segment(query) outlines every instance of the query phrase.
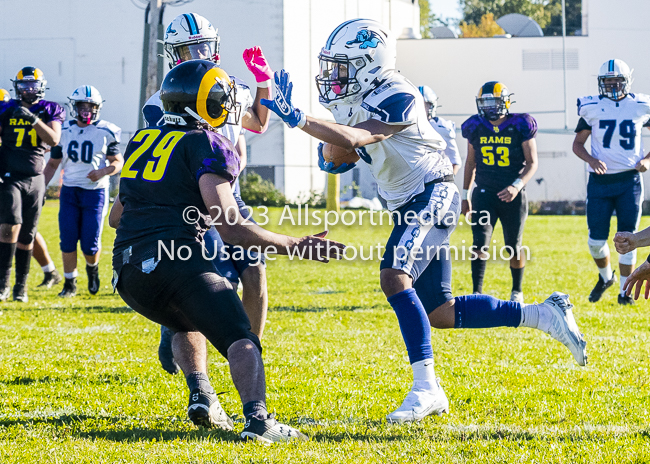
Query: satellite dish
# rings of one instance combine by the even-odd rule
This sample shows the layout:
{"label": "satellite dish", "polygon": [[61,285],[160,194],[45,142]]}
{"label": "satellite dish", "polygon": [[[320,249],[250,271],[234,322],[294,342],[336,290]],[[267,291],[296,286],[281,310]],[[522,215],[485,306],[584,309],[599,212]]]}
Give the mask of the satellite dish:
{"label": "satellite dish", "polygon": [[435,39],[439,39],[458,38],[458,35],[454,31],[447,27],[443,26],[438,26],[430,28],[432,34]]}
{"label": "satellite dish", "polygon": [[521,14],[513,13],[514,14],[509,14],[497,19],[497,23],[506,33],[514,37],[544,37],[543,32],[538,23],[529,17]]}

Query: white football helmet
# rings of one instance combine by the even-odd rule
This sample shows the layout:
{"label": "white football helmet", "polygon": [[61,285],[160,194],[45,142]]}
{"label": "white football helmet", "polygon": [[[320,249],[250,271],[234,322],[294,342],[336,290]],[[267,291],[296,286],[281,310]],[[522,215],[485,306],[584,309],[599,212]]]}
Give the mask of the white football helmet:
{"label": "white football helmet", "polygon": [[170,69],[182,62],[194,59],[202,59],[212,61],[218,64],[220,63],[219,52],[220,38],[218,32],[206,18],[194,13],[188,13],[177,16],[168,26],[165,32],[163,44],[166,57],[168,58]]}
{"label": "white football helmet", "polygon": [[103,104],[103,100],[100,93],[94,86],[84,85],[75,89],[68,98],[69,102],[71,116],[76,119],[86,124],[90,124],[98,120],[101,108]]}
{"label": "white football helmet", "polygon": [[[617,59],[613,59],[605,62],[600,68],[598,76],[599,94],[613,100],[619,100],[631,92],[632,76],[632,71],[624,61]],[[605,84],[605,79],[616,79]]]}
{"label": "white football helmet", "polygon": [[419,86],[418,88],[423,97],[425,103],[425,107],[427,111],[428,120],[429,119],[435,118],[438,105],[438,99],[437,95],[430,87],[426,86]]}
{"label": "white football helmet", "polygon": [[325,104],[340,100],[348,104],[353,104],[363,97],[365,93],[377,87],[395,71],[396,63],[396,39],[388,28],[373,20],[363,19],[355,19],[344,22],[333,31],[319,54],[320,72],[316,79],[317,86],[320,94],[320,101]]}

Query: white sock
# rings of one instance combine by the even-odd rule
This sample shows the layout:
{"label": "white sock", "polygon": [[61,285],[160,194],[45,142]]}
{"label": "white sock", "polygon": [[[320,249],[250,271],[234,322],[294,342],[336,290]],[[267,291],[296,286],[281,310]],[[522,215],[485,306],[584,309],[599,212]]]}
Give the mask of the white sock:
{"label": "white sock", "polygon": [[522,305],[522,313],[521,318],[520,327],[538,328],[539,322],[540,313],[538,304],[529,304],[527,305]]}
{"label": "white sock", "polygon": [[56,268],[53,262],[50,261],[47,265],[43,266],[42,267],[43,272],[53,272]]}
{"label": "white sock", "polygon": [[612,279],[613,275],[611,265],[608,264],[607,267],[603,268],[599,268],[598,267],[600,276],[602,277],[605,282],[607,282]]}
{"label": "white sock", "polygon": [[434,368],[434,363],[432,358],[431,358],[416,362],[411,365],[413,371],[413,375],[414,383],[416,382],[425,381],[436,385],[436,380]]}
{"label": "white sock", "polygon": [[78,271],[75,269],[74,271],[69,273],[67,272],[64,273],[64,277],[67,279],[69,279],[76,278],[78,275]]}
{"label": "white sock", "polygon": [[624,287],[628,276],[625,276],[621,275],[620,278],[620,295],[625,295],[625,292]]}
{"label": "white sock", "polygon": [[89,267],[93,268],[98,266],[98,262],[93,264],[89,263],[86,263],[88,267]]}

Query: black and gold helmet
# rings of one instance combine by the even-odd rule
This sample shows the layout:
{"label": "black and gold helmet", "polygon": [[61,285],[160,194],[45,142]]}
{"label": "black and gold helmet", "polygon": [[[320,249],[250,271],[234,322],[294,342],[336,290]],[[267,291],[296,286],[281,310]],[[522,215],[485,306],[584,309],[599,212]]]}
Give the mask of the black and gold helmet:
{"label": "black and gold helmet", "polygon": [[494,121],[507,114],[508,114],[511,102],[510,98],[511,94],[503,83],[496,81],[491,81],[484,84],[480,89],[476,98],[476,102],[479,115],[489,120]]}
{"label": "black and gold helmet", "polygon": [[12,80],[17,99],[32,104],[44,98],[47,82],[44,78],[43,72],[38,68],[29,66],[23,68],[17,73],[16,78]]}
{"label": "black and gold helmet", "polygon": [[160,95],[165,113],[165,122],[172,124],[187,124],[188,117],[200,122],[204,122],[216,128],[220,127],[227,123],[238,123],[239,115],[236,100],[236,89],[234,83],[225,71],[217,66],[214,62],[203,60],[190,60],[175,66],[166,76],[161,87]]}
{"label": "black and gold helmet", "polygon": [[11,98],[11,97],[8,91],[4,89],[0,88],[0,102],[5,102],[10,100]]}

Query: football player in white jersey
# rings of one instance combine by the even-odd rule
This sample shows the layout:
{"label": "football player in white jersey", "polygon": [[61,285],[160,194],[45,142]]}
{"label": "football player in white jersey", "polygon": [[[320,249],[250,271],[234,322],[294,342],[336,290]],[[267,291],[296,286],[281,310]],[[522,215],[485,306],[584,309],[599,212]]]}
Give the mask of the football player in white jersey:
{"label": "football player in white jersey", "polygon": [[[448,249],[449,239],[460,213],[460,195],[453,181],[452,165],[443,152],[446,143],[428,122],[423,99],[417,88],[395,70],[396,42],[394,35],[385,27],[373,20],[355,19],[343,23],[333,31],[319,55],[320,73],[316,80],[322,104],[332,112],[337,123],[326,122],[306,115],[291,103],[292,84],[285,70],[275,74],[274,100],[261,102],[280,116],[289,127],[298,127],[312,136],[349,152],[356,150],[357,158],[367,163],[394,218],[394,226],[382,259],[380,277],[381,287],[397,316],[412,368],[414,380],[412,388],[399,408],[386,417],[391,422],[417,421],[430,414],[441,414],[449,410],[449,402],[435,375],[431,339],[431,328],[484,328],[501,326],[532,327],[545,331],[568,347],[580,366],[586,364],[586,344],[576,325],[567,295],[555,292],[544,303],[530,305],[500,300],[487,295],[451,296],[451,261]],[[342,163],[338,166],[324,160],[322,143],[319,149],[319,166],[327,172],[338,173],[351,169],[356,163]]]}
{"label": "football player in white jersey", "polygon": [[418,88],[423,97],[428,119],[431,125],[443,138],[446,143],[446,147],[444,150],[445,155],[449,158],[453,168],[454,175],[456,175],[460,169],[462,162],[456,140],[456,127],[454,122],[437,116],[438,100],[437,94],[428,86],[420,86]]}
{"label": "football player in white jersey", "polygon": [[[238,260],[233,255],[233,249],[222,241],[216,230],[213,226],[205,235],[206,256],[218,256],[213,261],[219,272],[236,286],[242,281],[242,302],[251,323],[252,332],[261,339],[266,319],[268,297],[264,256],[251,251]],[[239,110],[217,131],[227,138],[241,151],[243,135],[242,128],[257,133],[263,133],[269,125],[270,113],[259,101],[263,98],[269,98],[273,73],[259,46],[244,50],[243,58],[248,68],[255,77],[257,87],[254,99],[247,84],[234,76],[230,76],[236,87],[236,100]],[[221,41],[218,32],[206,18],[194,13],[185,13],[177,16],[167,27],[164,38],[164,49],[170,68],[185,61],[196,59],[205,59],[220,64],[219,50]],[[161,337],[158,354],[162,367],[172,375],[180,371],[174,359],[172,344],[173,332],[161,326]],[[159,91],[147,101],[142,111],[147,126],[162,125],[163,109]],[[174,343],[180,351],[191,352],[201,349],[205,350],[205,338],[197,332],[191,337],[179,333]],[[250,211],[241,198],[238,179],[234,185],[234,194],[242,216],[252,221]],[[226,252],[229,258],[224,259],[221,252],[215,253],[215,248]],[[208,401],[213,401],[211,392],[206,392]]]}
{"label": "football player in white jersey", "polygon": [[[618,232],[635,232],[639,224],[643,194],[643,182],[640,174],[650,169],[650,153],[646,155],[643,150],[642,131],[650,119],[650,96],[631,93],[632,72],[627,64],[621,60],[613,59],[602,64],[598,75],[599,95],[578,98],[578,113],[580,117],[573,146],[574,153],[588,164],[589,178],[587,189],[587,219],[589,231],[588,246],[599,272],[598,282],[589,296],[589,302],[598,302],[605,291],[615,283],[616,277],[610,263],[610,254],[607,242],[612,214],[616,211]],[[633,304],[634,300],[624,293],[625,281],[632,271],[636,260],[636,250],[619,255],[620,289],[618,296],[618,304]],[[585,143],[591,135],[591,152],[586,150]]]}
{"label": "football player in white jersey", "polygon": [[121,129],[112,123],[99,119],[103,100],[98,90],[94,86],[84,85],[74,90],[69,98],[72,119],[63,124],[60,143],[52,148],[50,158],[44,171],[46,186],[50,181],[60,165],[62,169],[63,183],[60,193],[59,225],[65,282],[59,297],[75,297],[77,290],[76,280],[77,274],[77,243],[79,242],[86,261],[86,270],[88,278],[88,290],[93,295],[99,291],[100,285],[98,265],[101,251],[101,236],[105,216],[108,210],[108,195],[109,177],[120,172],[124,161],[120,151]]}

